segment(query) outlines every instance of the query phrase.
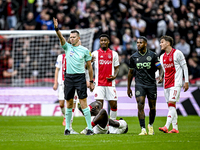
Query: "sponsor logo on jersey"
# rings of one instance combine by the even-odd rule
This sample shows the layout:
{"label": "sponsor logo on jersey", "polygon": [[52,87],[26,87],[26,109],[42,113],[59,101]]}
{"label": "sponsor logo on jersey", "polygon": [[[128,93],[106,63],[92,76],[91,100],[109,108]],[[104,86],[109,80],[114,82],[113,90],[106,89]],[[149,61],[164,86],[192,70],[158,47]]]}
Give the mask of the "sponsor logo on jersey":
{"label": "sponsor logo on jersey", "polygon": [[138,69],[142,69],[145,68],[150,69],[151,67],[151,62],[145,62],[143,63],[137,63],[136,65]]}
{"label": "sponsor logo on jersey", "polygon": [[92,56],[90,51],[89,54],[91,56]]}
{"label": "sponsor logo on jersey", "polygon": [[101,65],[106,64],[112,64],[112,61],[110,60],[99,60],[99,64]]}
{"label": "sponsor logo on jersey", "polygon": [[174,64],[172,63],[168,64],[163,64],[164,66],[164,68],[170,68],[174,66]]}

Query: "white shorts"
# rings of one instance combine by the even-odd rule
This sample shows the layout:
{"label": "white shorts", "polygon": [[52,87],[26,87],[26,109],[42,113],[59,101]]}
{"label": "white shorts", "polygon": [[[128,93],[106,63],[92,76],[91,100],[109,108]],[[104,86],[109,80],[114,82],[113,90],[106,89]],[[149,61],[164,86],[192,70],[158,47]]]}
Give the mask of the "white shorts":
{"label": "white shorts", "polygon": [[[65,100],[64,97],[64,84],[59,84],[58,89],[58,100]],[[74,103],[78,102],[78,97],[77,92],[75,89],[74,102]]]}
{"label": "white shorts", "polygon": [[180,95],[181,87],[173,87],[165,89],[164,88],[164,93],[166,102],[168,103],[169,101],[178,102],[179,102]]}
{"label": "white shorts", "polygon": [[93,132],[96,134],[107,134],[108,132],[108,125],[104,128],[100,127],[97,123],[97,125],[93,127]]}
{"label": "white shorts", "polygon": [[95,86],[94,97],[95,100],[106,100],[110,101],[108,100],[113,100],[117,101],[118,99],[116,89],[114,86]]}
{"label": "white shorts", "polygon": [[114,120],[117,121],[120,123],[121,127],[117,127],[109,126],[109,133],[112,134],[123,134],[127,127],[127,125],[126,121],[122,120]]}

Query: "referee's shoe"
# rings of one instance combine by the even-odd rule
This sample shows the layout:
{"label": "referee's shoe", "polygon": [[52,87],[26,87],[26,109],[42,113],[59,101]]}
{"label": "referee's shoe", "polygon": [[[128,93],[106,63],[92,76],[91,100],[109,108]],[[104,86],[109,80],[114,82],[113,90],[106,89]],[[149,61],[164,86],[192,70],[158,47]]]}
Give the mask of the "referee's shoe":
{"label": "referee's shoe", "polygon": [[64,133],[64,135],[70,135],[70,130],[66,129]]}

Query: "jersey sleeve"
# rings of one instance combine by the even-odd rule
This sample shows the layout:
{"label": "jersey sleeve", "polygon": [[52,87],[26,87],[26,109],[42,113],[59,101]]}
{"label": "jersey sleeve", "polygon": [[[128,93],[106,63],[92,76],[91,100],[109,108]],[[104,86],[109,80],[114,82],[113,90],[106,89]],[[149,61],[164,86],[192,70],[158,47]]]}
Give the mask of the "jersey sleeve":
{"label": "jersey sleeve", "polygon": [[119,57],[117,53],[113,51],[114,52],[113,55],[114,55],[113,60],[114,58],[113,62],[115,67],[118,66],[119,66]]}
{"label": "jersey sleeve", "polygon": [[178,50],[177,51],[177,52],[176,56],[179,64],[182,66],[187,63],[186,62],[186,61],[184,56],[182,52]]}
{"label": "jersey sleeve", "polygon": [[156,53],[154,53],[155,65],[157,67],[161,65],[160,60]]}
{"label": "jersey sleeve", "polygon": [[68,46],[70,46],[70,44],[66,42],[63,46],[61,44],[61,46],[66,52],[68,50]]}
{"label": "jersey sleeve", "polygon": [[60,68],[61,68],[62,64],[62,55],[58,55],[56,62],[55,67]]}
{"label": "jersey sleeve", "polygon": [[136,66],[135,62],[132,56],[129,61],[129,67],[130,69],[134,69]]}
{"label": "jersey sleeve", "polygon": [[85,59],[86,63],[87,61],[91,61],[92,57],[91,52],[87,49],[86,48],[85,55]]}

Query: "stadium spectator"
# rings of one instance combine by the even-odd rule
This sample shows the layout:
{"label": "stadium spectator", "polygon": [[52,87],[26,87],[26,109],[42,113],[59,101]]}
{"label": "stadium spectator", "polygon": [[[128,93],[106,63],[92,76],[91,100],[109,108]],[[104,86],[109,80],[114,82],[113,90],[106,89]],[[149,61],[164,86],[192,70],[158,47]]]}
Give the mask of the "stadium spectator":
{"label": "stadium spectator", "polygon": [[194,50],[197,54],[197,55],[200,59],[200,37],[199,35],[196,39],[196,44]]}
{"label": "stadium spectator", "polygon": [[37,16],[36,21],[38,23],[42,26],[42,25],[46,25],[47,26],[47,30],[53,30],[54,29],[53,22],[50,18],[50,16],[51,15],[47,14],[48,9],[43,9],[41,13]]}
{"label": "stadium spectator", "polygon": [[145,126],[145,112],[144,114],[145,97],[147,96],[150,109],[149,114],[149,122],[148,127],[149,131],[148,134],[150,135],[154,135],[153,125],[155,118],[156,114],[156,110],[157,90],[157,86],[155,76],[155,72],[158,67],[159,71],[159,77],[161,80],[162,76],[162,69],[160,64],[159,59],[155,53],[147,49],[147,40],[146,38],[142,36],[137,39],[137,45],[138,51],[133,54],[130,59],[130,63],[128,75],[127,92],[127,94],[131,99],[133,95],[131,88],[131,84],[134,74],[135,76],[135,83],[136,81],[135,88],[135,95],[138,107],[138,117],[141,129],[141,133],[138,135],[147,135],[146,129]]}
{"label": "stadium spectator", "polygon": [[1,68],[2,70],[2,76],[4,80],[3,82],[7,84],[11,84],[12,82],[11,81],[13,76],[14,78],[17,74],[19,72],[17,70],[13,70],[14,63],[14,59],[10,57],[7,59],[7,65],[3,67],[5,68]]}
{"label": "stadium spectator", "polygon": [[121,44],[120,46],[120,39],[116,37],[117,38],[114,38],[113,44],[110,45],[110,48],[119,54],[122,54],[123,52],[123,48]]}
{"label": "stadium spectator", "polygon": [[139,36],[143,36],[145,32],[146,27],[146,23],[142,18],[141,20],[141,15],[140,14],[136,14],[135,16],[129,18],[128,21],[129,21],[134,32],[134,36],[139,37]]}
{"label": "stadium spectator", "polygon": [[128,66],[124,61],[122,55],[119,55],[119,72],[117,76],[118,79],[127,79],[127,76],[129,68]]}
{"label": "stadium spectator", "polygon": [[175,32],[174,35],[174,39],[175,37],[174,41],[174,45],[178,44],[180,41],[180,39],[181,37],[179,32]]}
{"label": "stadium spectator", "polygon": [[148,46],[151,51],[156,52],[157,55],[159,56],[161,52],[160,49],[160,47],[158,39],[157,40],[156,35],[152,35],[152,39],[150,40],[148,40]]}
{"label": "stadium spectator", "polygon": [[195,45],[195,41],[196,43],[193,32],[191,31],[193,30],[188,30],[187,34],[186,41],[190,46],[190,51],[191,49],[190,53],[191,55],[191,51],[192,52]]}
{"label": "stadium spectator", "polygon": [[19,6],[18,2],[14,0],[6,0],[6,2],[4,8],[4,13],[6,17],[6,21],[8,26],[8,29],[11,30],[15,29],[17,22],[17,17]]}
{"label": "stadium spectator", "polygon": [[95,62],[94,60],[95,66],[95,86],[94,99],[101,102],[103,105],[103,101],[106,100],[108,101],[111,109],[110,112],[110,119],[111,119],[115,120],[117,116],[117,103],[118,97],[117,99],[117,94],[115,86],[115,79],[117,76],[119,72],[119,61],[117,52],[114,51],[108,48],[108,47],[110,40],[109,36],[107,34],[103,34],[99,36],[100,42],[100,49],[97,50],[92,53],[92,56],[95,57]]}
{"label": "stadium spectator", "polygon": [[157,12],[158,19],[162,19],[158,22],[157,27],[157,37],[161,37],[161,36],[165,35],[165,34],[167,30],[167,22],[166,24],[167,20],[165,20],[163,11],[160,9],[158,9]]}
{"label": "stadium spectator", "polygon": [[190,53],[190,47],[188,43],[186,43],[186,39],[183,35],[180,39],[180,42],[175,45],[175,48],[181,51],[184,55],[186,59],[187,59]]}
{"label": "stadium spectator", "polygon": [[4,30],[4,25],[5,27],[4,23],[5,25],[5,20],[4,9],[4,5],[3,0],[0,0],[0,29],[3,30]]}
{"label": "stadium spectator", "polygon": [[26,20],[23,25],[25,30],[35,30],[37,26],[37,24],[34,18],[34,16],[33,12],[28,12]]}
{"label": "stadium spectator", "polygon": [[[161,50],[165,50],[165,53],[161,55],[160,60],[162,67],[164,71],[164,91],[165,99],[167,103],[168,107],[168,112],[167,119],[166,123],[164,127],[159,127],[159,130],[165,133],[179,133],[178,128],[178,121],[177,123],[178,116],[176,110],[176,102],[178,102],[179,101],[180,93],[182,85],[183,74],[184,74],[185,82],[183,86],[184,92],[188,91],[189,85],[188,74],[188,70],[187,66],[183,53],[179,50],[172,48],[173,43],[173,39],[171,37],[167,36],[163,36],[162,38],[161,36],[160,42]],[[173,128],[172,130],[168,132],[169,127],[172,123]],[[162,80],[158,81],[162,83]]]}
{"label": "stadium spectator", "polygon": [[200,66],[198,60],[196,63],[195,59],[191,58],[188,59],[188,63],[189,77],[190,81],[191,79],[195,79],[200,77]]}
{"label": "stadium spectator", "polygon": [[123,40],[122,38],[123,44],[123,49],[126,50],[126,44],[131,42],[132,39],[131,34],[131,30],[130,29],[126,29],[124,35],[122,36]]}
{"label": "stadium spectator", "polygon": [[[93,133],[91,123],[91,116],[89,108],[87,106],[87,89],[85,75],[85,60],[87,64],[87,68],[89,72],[90,80],[90,89],[92,92],[94,88],[93,81],[93,70],[91,64],[91,58],[92,60],[91,54],[88,49],[80,45],[79,45],[78,41],[80,40],[80,36],[78,31],[77,30],[71,31],[70,36],[70,43],[72,44],[67,43],[65,39],[62,35],[58,28],[58,24],[57,19],[53,18],[55,30],[63,49],[65,50],[66,56],[66,62],[67,66],[65,79],[64,84],[65,100],[66,98],[67,103],[67,107],[65,115],[66,120],[65,135],[70,135],[70,121],[72,113],[73,97],[74,97],[75,89],[77,89],[77,91],[80,103],[83,110],[86,121],[88,128],[87,134],[85,135],[93,135]],[[72,46],[73,48],[70,47]]]}

